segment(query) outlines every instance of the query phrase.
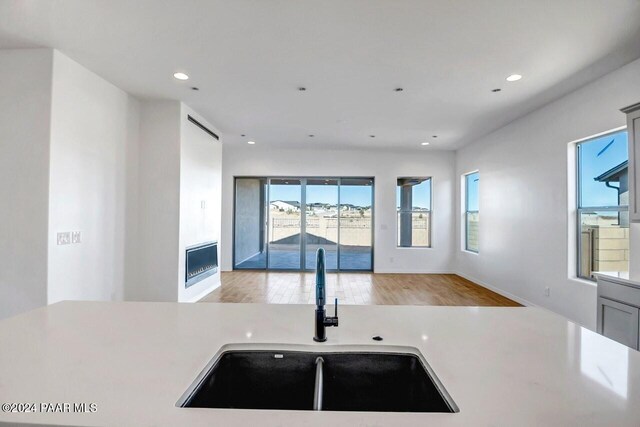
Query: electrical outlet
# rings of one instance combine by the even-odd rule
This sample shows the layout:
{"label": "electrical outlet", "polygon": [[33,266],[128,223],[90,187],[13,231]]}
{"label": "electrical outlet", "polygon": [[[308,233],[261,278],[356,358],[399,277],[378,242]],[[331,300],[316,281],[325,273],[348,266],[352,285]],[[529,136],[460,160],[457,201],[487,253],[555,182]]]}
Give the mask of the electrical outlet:
{"label": "electrical outlet", "polygon": [[545,287],[545,288],[544,292],[545,296],[549,297],[550,295],[550,287]]}
{"label": "electrical outlet", "polygon": [[206,201],[202,200],[204,201],[201,201],[201,209],[205,209],[206,207]]}
{"label": "electrical outlet", "polygon": [[71,233],[71,243],[73,244],[77,244],[81,243],[81,232],[79,231],[75,231]]}
{"label": "electrical outlet", "polygon": [[57,235],[57,245],[67,245],[71,243],[71,241],[70,232],[58,232]]}
{"label": "electrical outlet", "polygon": [[390,263],[393,263],[394,261],[394,257],[390,257],[389,260]]}

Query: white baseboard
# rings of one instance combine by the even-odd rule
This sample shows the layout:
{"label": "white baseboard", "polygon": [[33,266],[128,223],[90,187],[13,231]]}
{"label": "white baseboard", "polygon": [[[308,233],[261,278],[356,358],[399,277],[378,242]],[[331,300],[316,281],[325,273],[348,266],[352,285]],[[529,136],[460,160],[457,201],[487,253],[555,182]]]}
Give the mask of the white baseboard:
{"label": "white baseboard", "polygon": [[527,300],[514,295],[501,289],[486,283],[463,273],[459,272],[452,273],[455,274],[475,283],[490,290],[514,301],[522,305],[529,307],[537,307],[537,305]]}
{"label": "white baseboard", "polygon": [[403,270],[397,270],[387,269],[383,270],[379,269],[376,269],[372,272],[375,274],[457,274],[456,272],[448,270],[428,270],[430,271],[420,270],[411,271]]}

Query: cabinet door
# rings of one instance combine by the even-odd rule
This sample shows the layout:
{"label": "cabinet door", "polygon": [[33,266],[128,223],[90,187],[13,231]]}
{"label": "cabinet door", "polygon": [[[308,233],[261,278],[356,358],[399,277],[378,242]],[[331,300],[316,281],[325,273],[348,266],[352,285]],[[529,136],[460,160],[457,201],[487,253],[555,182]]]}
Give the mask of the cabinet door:
{"label": "cabinet door", "polygon": [[640,130],[640,102],[621,110],[627,114],[627,124],[629,148],[628,176],[629,198],[629,212],[630,220],[634,222],[640,222]]}
{"label": "cabinet door", "polygon": [[640,311],[638,308],[600,297],[598,301],[601,312],[599,318],[599,329],[603,335],[634,349],[638,349],[639,327],[639,317]]}

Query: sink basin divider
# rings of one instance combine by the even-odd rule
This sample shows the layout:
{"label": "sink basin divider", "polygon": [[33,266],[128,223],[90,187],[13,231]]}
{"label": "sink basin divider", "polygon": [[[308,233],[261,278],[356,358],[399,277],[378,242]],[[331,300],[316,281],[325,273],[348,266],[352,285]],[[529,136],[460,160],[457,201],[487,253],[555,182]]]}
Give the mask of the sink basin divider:
{"label": "sink basin divider", "polygon": [[314,393],[314,402],[313,409],[316,411],[322,411],[323,385],[323,371],[324,359],[321,357],[317,357],[315,362],[316,364],[316,371]]}

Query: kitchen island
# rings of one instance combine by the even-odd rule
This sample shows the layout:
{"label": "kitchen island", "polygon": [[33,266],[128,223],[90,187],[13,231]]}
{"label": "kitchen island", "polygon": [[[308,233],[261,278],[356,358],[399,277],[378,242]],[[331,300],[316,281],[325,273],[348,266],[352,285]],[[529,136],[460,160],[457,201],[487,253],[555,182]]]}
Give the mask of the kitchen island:
{"label": "kitchen island", "polygon": [[[61,425],[173,426],[248,425],[287,425],[348,426],[371,425],[505,426],[640,426],[640,353],[539,308],[440,307],[410,306],[343,306],[340,311],[340,327],[329,329],[327,343],[313,342],[314,305],[136,303],[132,302],[63,302],[0,321],[0,404],[35,404],[35,412],[0,412],[0,422]],[[460,410],[456,413],[409,413],[247,410],[192,408],[179,408],[176,403],[221,348],[227,344],[265,345],[272,348],[302,345],[324,349],[332,346],[413,347],[422,354]],[[381,342],[371,341],[375,334],[384,338]]]}

